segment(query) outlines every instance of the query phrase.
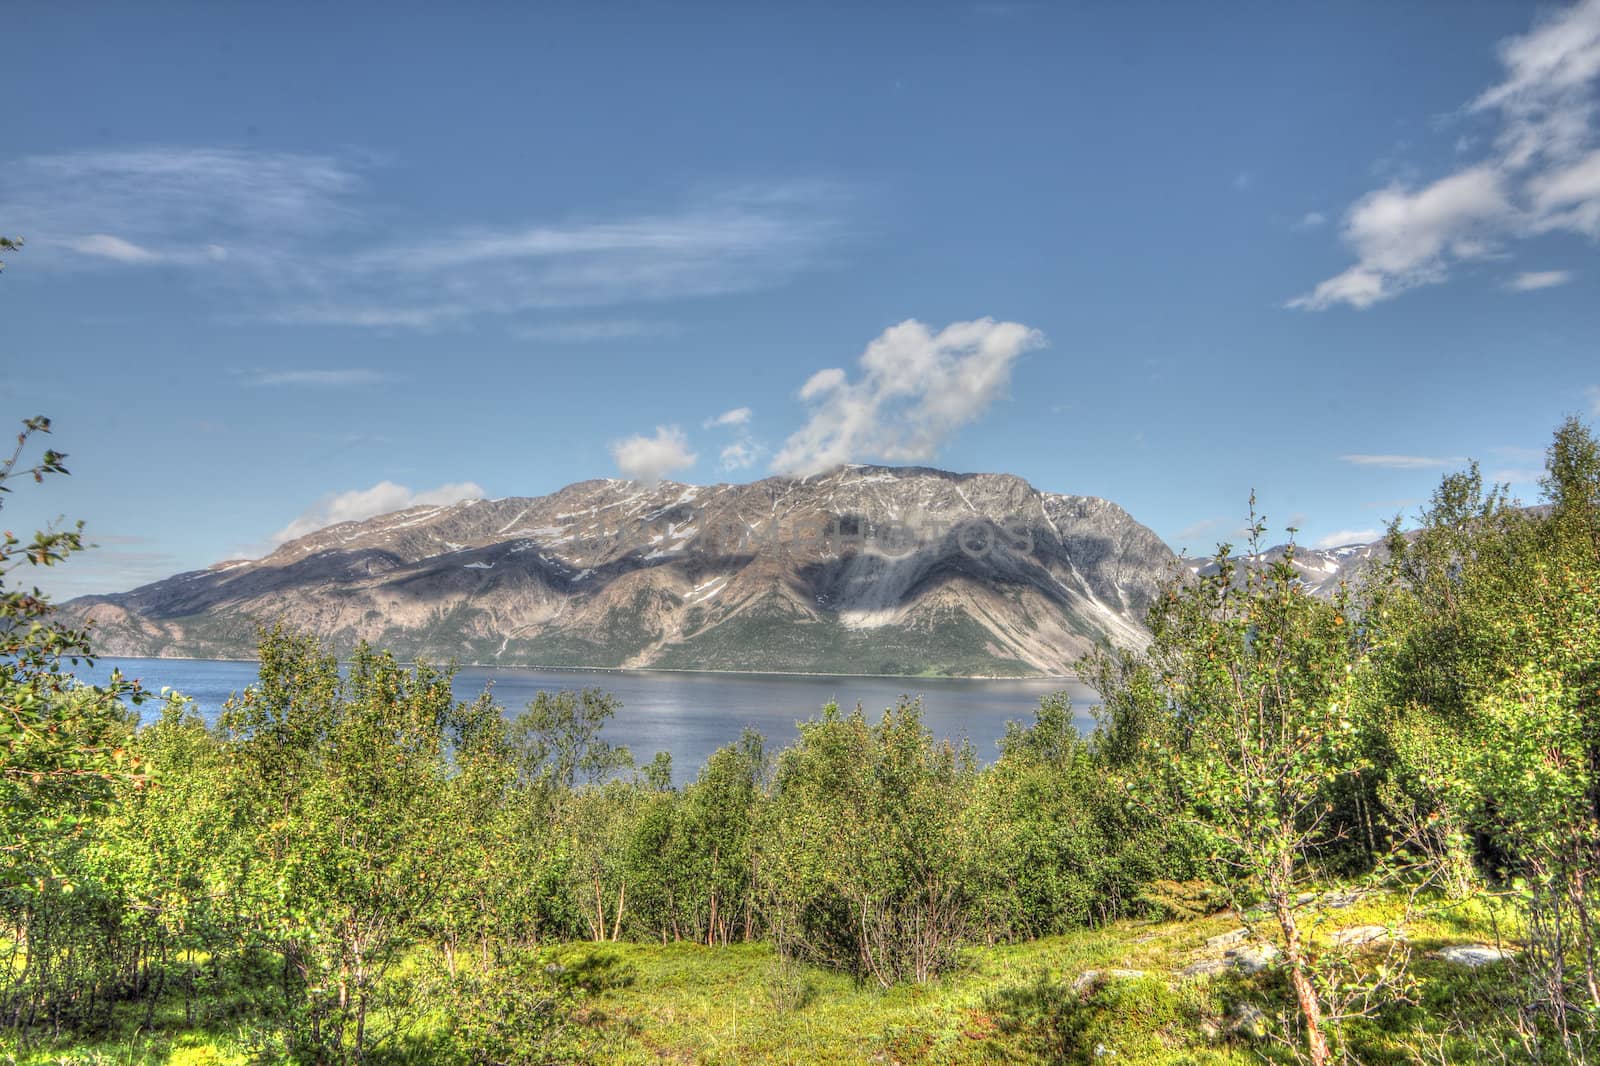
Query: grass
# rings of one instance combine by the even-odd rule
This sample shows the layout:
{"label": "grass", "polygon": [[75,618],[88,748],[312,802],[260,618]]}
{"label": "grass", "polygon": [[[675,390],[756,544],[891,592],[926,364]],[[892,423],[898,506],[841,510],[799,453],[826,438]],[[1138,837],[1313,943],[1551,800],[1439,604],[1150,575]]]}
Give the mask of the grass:
{"label": "grass", "polygon": [[[623,977],[585,1000],[574,1031],[581,1045],[580,1060],[621,1065],[646,1063],[769,1064],[803,1063],[966,1064],[1109,1061],[1160,1064],[1238,1064],[1294,1060],[1281,1038],[1293,1016],[1279,975],[1227,973],[1181,981],[1173,972],[1198,958],[1217,955],[1204,940],[1237,927],[1234,918],[1223,915],[1183,922],[1127,922],[1021,944],[970,948],[957,971],[927,985],[880,990],[835,973],[787,962],[765,943],[716,947],[687,944],[568,945],[557,953],[568,966],[590,960]],[[1468,940],[1493,940],[1493,927],[1483,903],[1433,906],[1406,924],[1419,983],[1413,1005],[1400,1005],[1348,1029],[1359,1062],[1418,1062],[1418,1046],[1443,1044],[1449,1061],[1473,1061],[1474,1042],[1446,1031],[1450,1020],[1492,1024],[1504,982],[1503,970],[1462,971],[1427,957],[1429,950]],[[250,1061],[248,1028],[237,1022],[206,1033],[178,1033],[182,1009],[159,1010],[153,1032],[127,1032],[96,1045],[49,1045],[0,1056],[0,1063],[232,1066]],[[1318,937],[1348,926],[1386,923],[1399,913],[1395,899],[1379,899],[1328,912]],[[1239,1005],[1252,1004],[1266,1012],[1269,1035],[1263,1040],[1232,1031]],[[1080,991],[1074,984],[1086,970],[1144,970],[1144,977],[1106,981]]]}
{"label": "grass", "polygon": [[[1204,940],[1237,927],[1234,918],[1223,916],[1182,923],[1127,922],[1028,943],[971,949],[959,971],[926,986],[878,990],[823,971],[785,966],[765,944],[730,947],[620,945],[620,958],[637,971],[634,983],[599,997],[592,1027],[597,1061],[627,1064],[669,1061],[715,1063],[1000,1063],[1097,1061],[1096,1048],[1125,1063],[1260,1063],[1264,1057],[1293,1061],[1282,1046],[1229,1033],[1238,1004],[1261,1004],[1270,1015],[1290,1009],[1276,976],[1229,973],[1180,981],[1172,971],[1209,954]],[[1472,978],[1423,956],[1437,947],[1491,934],[1481,908],[1456,906],[1407,924],[1424,987],[1456,989]],[[1403,1041],[1428,1029],[1428,1019],[1412,1008],[1391,1019],[1414,1033],[1389,1034],[1378,1025],[1358,1033],[1367,1061],[1409,1061]],[[1325,930],[1380,923],[1396,917],[1396,902],[1386,899],[1334,912]],[[1073,984],[1085,970],[1144,970],[1143,978],[1108,981],[1080,993]]]}

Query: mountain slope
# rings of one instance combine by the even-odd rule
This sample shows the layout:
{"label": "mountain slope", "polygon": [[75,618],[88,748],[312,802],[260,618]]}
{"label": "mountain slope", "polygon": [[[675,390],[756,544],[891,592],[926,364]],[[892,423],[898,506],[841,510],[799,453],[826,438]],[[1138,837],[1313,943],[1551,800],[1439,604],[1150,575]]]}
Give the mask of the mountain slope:
{"label": "mountain slope", "polygon": [[96,626],[96,648],[111,655],[249,656],[257,625],[279,620],[321,635],[342,650],[363,639],[405,655],[507,665],[983,675],[1065,672],[1094,643],[1143,644],[1143,611],[1178,560],[1154,534],[1107,500],[1042,493],[1015,476],[852,465],[814,476],[705,487],[600,480],[577,483],[550,495],[425,507],[327,528],[286,544],[264,559],[223,563],[117,595],[79,598],[64,609]]}

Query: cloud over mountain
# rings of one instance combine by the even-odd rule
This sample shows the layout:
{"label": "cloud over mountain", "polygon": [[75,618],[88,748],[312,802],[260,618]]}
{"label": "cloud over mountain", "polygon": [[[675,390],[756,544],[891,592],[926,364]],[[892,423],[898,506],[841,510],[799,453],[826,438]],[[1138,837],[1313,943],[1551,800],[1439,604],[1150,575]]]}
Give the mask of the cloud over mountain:
{"label": "cloud over mountain", "polygon": [[271,545],[277,546],[329,526],[345,522],[354,522],[420,505],[446,505],[469,499],[479,499],[485,495],[481,487],[471,482],[449,483],[430,490],[414,491],[406,486],[385,480],[367,488],[332,494],[324,497],[271,537]]}
{"label": "cloud over mountain", "polygon": [[853,381],[843,368],[828,368],[811,375],[798,394],[812,408],[806,424],[787,439],[771,465],[780,472],[805,474],[852,461],[926,462],[961,428],[977,419],[1006,391],[1015,362],[1026,352],[1045,344],[1043,333],[1021,324],[985,318],[954,323],[936,332],[917,320],[908,320],[888,329],[868,345],[858,361],[859,376]]}
{"label": "cloud over mountain", "polygon": [[690,448],[684,433],[676,426],[658,426],[654,436],[635,435],[611,444],[611,452],[619,470],[628,478],[654,484],[670,473],[693,466],[698,457]]}

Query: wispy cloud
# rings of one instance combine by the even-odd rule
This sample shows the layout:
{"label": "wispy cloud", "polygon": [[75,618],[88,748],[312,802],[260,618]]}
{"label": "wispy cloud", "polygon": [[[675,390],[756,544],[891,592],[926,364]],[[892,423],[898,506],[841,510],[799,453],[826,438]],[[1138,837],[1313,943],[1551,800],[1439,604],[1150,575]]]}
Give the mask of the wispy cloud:
{"label": "wispy cloud", "polygon": [[[840,235],[851,194],[841,186],[821,182],[781,181],[693,191],[657,208],[554,220],[504,219],[444,230],[409,224],[379,199],[381,167],[333,157],[221,148],[160,147],[28,157],[8,164],[0,191],[0,216],[30,239],[30,260],[55,268],[177,266],[236,283],[237,317],[253,317],[280,324],[430,330],[482,315],[510,316],[540,310],[617,306],[709,297],[773,287],[814,266]],[[672,327],[633,318],[518,326],[529,339],[576,341],[659,335]],[[399,231],[410,235],[403,242],[384,237]]]}
{"label": "wispy cloud", "polygon": [[799,398],[814,405],[806,425],[789,437],[773,461],[775,470],[802,475],[861,458],[916,463],[933,458],[946,440],[986,411],[1006,390],[1014,364],[1026,352],[1045,344],[1043,333],[1019,323],[984,319],[954,323],[935,333],[922,323],[911,319],[885,331],[869,345],[859,359],[860,377],[852,382],[844,368],[820,369],[801,387]]}
{"label": "wispy cloud", "polygon": [[765,444],[755,439],[750,430],[750,423],[753,416],[752,408],[739,406],[709,418],[702,423],[702,429],[731,429],[737,431],[738,439],[722,448],[719,454],[719,463],[723,471],[732,472],[745,469],[754,465],[766,455],[768,450]]}
{"label": "wispy cloud", "polygon": [[1337,457],[1343,462],[1358,465],[1404,470],[1433,469],[1465,465],[1469,460],[1463,457],[1441,457],[1391,454],[1348,454]]}
{"label": "wispy cloud", "polygon": [[[413,242],[367,248],[328,262],[324,267],[335,298],[322,297],[280,312],[279,321],[333,324],[433,327],[471,315],[509,315],[542,310],[629,305],[711,297],[778,286],[815,263],[836,234],[844,194],[833,186],[800,184],[741,188],[698,195],[668,211],[565,223],[482,227],[426,235]],[[620,331],[607,327],[570,330],[566,339],[604,339],[644,333],[636,326]]]}
{"label": "wispy cloud", "polygon": [[363,184],[354,167],[324,156],[219,148],[155,147],[33,156],[9,163],[0,201],[0,210],[29,240],[41,263],[67,266],[94,263],[211,265],[226,261],[236,266],[281,267],[292,264],[296,242],[354,220],[350,198]]}
{"label": "wispy cloud", "polygon": [[1518,468],[1506,468],[1490,471],[1487,476],[1489,481],[1496,484],[1527,485],[1537,484],[1545,475],[1543,468],[1522,467]]}
{"label": "wispy cloud", "polygon": [[698,457],[690,448],[687,439],[678,426],[659,426],[653,436],[635,435],[613,443],[611,447],[613,458],[621,472],[628,478],[654,484],[670,473],[693,466]]}
{"label": "wispy cloud", "polygon": [[1224,524],[1221,519],[1213,518],[1199,520],[1179,530],[1170,537],[1171,542],[1181,547],[1191,546],[1191,542],[1215,532]]}
{"label": "wispy cloud", "polygon": [[720,465],[724,471],[734,471],[749,468],[759,461],[764,449],[753,441],[741,440],[723,447],[719,455]]}
{"label": "wispy cloud", "polygon": [[1328,221],[1325,215],[1317,211],[1309,211],[1292,226],[1298,230],[1308,230],[1320,228]]}
{"label": "wispy cloud", "polygon": [[1498,124],[1490,154],[1426,185],[1398,180],[1359,199],[1345,214],[1340,236],[1357,257],[1354,265],[1287,303],[1290,308],[1321,311],[1341,304],[1363,309],[1417,287],[1446,281],[1455,265],[1502,253],[1507,244],[1557,230],[1600,238],[1600,149],[1595,149],[1596,82],[1600,77],[1600,0],[1584,0],[1540,19],[1528,33],[1500,42],[1503,78],[1465,106],[1462,117],[1484,116]]}
{"label": "wispy cloud", "polygon": [[246,384],[258,387],[280,387],[301,386],[333,388],[381,384],[388,379],[386,374],[368,369],[349,368],[345,369],[325,369],[270,371],[258,371],[245,377]]}
{"label": "wispy cloud", "polygon": [[1507,287],[1515,291],[1534,291],[1568,284],[1573,278],[1572,272],[1565,270],[1552,270],[1548,271],[1521,272],[1508,281]]}
{"label": "wispy cloud", "polygon": [[742,426],[748,424],[752,416],[752,409],[748,407],[738,407],[724,412],[706,420],[703,424],[703,428]]}
{"label": "wispy cloud", "polygon": [[1600,417],[1600,385],[1589,386],[1585,390],[1585,395],[1590,404],[1592,413]]}
{"label": "wispy cloud", "polygon": [[163,549],[157,540],[149,536],[101,533],[91,526],[85,529],[84,540],[87,550],[73,558],[71,566],[50,568],[34,567],[26,576],[27,585],[39,584],[53,599],[61,600],[75,596],[125,591],[169,576],[183,567],[178,556]]}
{"label": "wispy cloud", "polygon": [[260,320],[283,325],[349,326],[382,329],[428,330],[447,322],[465,317],[471,311],[467,306],[455,304],[439,304],[407,306],[314,303],[274,309],[257,315]]}
{"label": "wispy cloud", "polygon": [[670,322],[619,319],[546,323],[513,327],[514,336],[529,340],[562,343],[582,343],[671,336],[679,333],[679,326]]}
{"label": "wispy cloud", "polygon": [[448,505],[465,500],[482,498],[485,494],[481,487],[472,482],[451,483],[419,492],[400,484],[385,480],[365,489],[354,490],[326,495],[271,537],[271,546],[275,547],[329,526],[344,522],[359,521],[421,505]]}
{"label": "wispy cloud", "polygon": [[1313,546],[1319,549],[1328,549],[1357,544],[1367,544],[1377,540],[1382,534],[1381,530],[1370,528],[1365,529],[1344,529],[1335,531],[1317,540]]}
{"label": "wispy cloud", "polygon": [[91,234],[87,236],[63,239],[64,245],[74,251],[89,257],[107,259],[121,263],[150,263],[160,261],[161,255],[124,239],[106,234]]}

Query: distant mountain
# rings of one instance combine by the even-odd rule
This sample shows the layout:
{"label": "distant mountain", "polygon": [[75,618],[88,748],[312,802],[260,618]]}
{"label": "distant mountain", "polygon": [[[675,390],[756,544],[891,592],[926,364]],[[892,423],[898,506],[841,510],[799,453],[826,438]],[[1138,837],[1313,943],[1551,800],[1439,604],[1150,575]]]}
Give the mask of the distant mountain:
{"label": "distant mountain", "polygon": [[[1388,552],[1384,539],[1372,543],[1348,545],[1325,549],[1296,545],[1291,564],[1304,587],[1314,595],[1325,598],[1333,597],[1342,582],[1354,588],[1358,577],[1370,563],[1387,557]],[[1287,545],[1277,545],[1257,553],[1230,557],[1236,562],[1253,567],[1268,566],[1284,557]],[[1188,571],[1198,574],[1216,573],[1216,565],[1213,559],[1189,558],[1186,562]]]}
{"label": "distant mountain", "polygon": [[593,479],[549,495],[423,507],[327,528],[285,544],[264,559],[223,563],[115,595],[78,598],[63,607],[69,614],[94,623],[96,648],[107,655],[231,657],[252,655],[256,626],[279,620],[318,634],[343,651],[363,639],[403,655],[483,664],[952,675],[1061,674],[1098,641],[1141,646],[1148,638],[1142,619],[1161,582],[1181,563],[1156,535],[1107,500],[1041,492],[1016,476],[850,465],[821,475],[704,487]]}

